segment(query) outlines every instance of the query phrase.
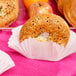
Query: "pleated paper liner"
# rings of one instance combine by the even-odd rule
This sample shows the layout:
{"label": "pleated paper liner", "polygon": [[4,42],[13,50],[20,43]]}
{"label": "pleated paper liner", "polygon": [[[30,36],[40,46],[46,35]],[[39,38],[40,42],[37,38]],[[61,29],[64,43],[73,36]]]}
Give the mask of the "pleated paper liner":
{"label": "pleated paper liner", "polygon": [[76,52],[76,34],[72,31],[70,31],[70,38],[68,44],[67,43],[66,47],[60,45],[50,41],[48,42],[40,42],[36,40],[32,39],[34,38],[25,39],[21,44],[19,41],[19,36],[20,30],[22,26],[18,26],[20,27],[15,28],[12,30],[12,34],[9,40],[8,44],[10,48],[14,49],[26,57],[33,59],[46,60],[52,61],[56,61],[60,60],[69,55]]}
{"label": "pleated paper liner", "polygon": [[14,62],[12,60],[9,55],[8,55],[2,51],[0,49],[0,75],[4,72],[11,68],[15,66]]}

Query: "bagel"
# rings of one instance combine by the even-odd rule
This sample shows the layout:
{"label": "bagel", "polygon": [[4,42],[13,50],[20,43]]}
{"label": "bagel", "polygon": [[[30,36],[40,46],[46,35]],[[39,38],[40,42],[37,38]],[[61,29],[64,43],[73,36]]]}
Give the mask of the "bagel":
{"label": "bagel", "polygon": [[7,27],[8,26],[17,19],[18,14],[19,10],[19,6],[18,3],[19,5],[18,0],[0,0],[0,27]]}
{"label": "bagel", "polygon": [[63,10],[64,4],[64,0],[58,0],[57,5],[58,5],[58,9],[63,16]]}
{"label": "bagel", "polygon": [[64,8],[63,12],[64,10],[64,15],[68,22],[74,27],[76,27],[76,0],[65,0],[65,4]]}
{"label": "bagel", "polygon": [[45,32],[49,34],[46,40],[44,41],[52,41],[64,46],[66,45],[68,41],[70,36],[70,32],[68,24],[63,20],[65,19],[63,19],[59,16],[51,14],[44,14],[42,15],[38,15],[30,18],[23,26],[20,31],[20,35],[19,38],[20,42],[24,41],[24,40],[29,38],[30,37],[31,37],[39,41],[39,36],[44,33],[45,33]]}

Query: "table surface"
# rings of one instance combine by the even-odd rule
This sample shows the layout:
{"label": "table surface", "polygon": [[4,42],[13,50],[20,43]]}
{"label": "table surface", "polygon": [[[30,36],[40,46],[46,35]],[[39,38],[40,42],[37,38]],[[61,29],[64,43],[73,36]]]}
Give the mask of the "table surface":
{"label": "table surface", "polygon": [[[23,56],[14,50],[8,47],[8,44],[7,44],[10,37],[12,33],[11,31],[0,31],[0,49],[9,54],[10,56],[13,60],[16,66],[7,71],[0,76],[76,76],[76,53],[72,54],[69,56],[65,58],[60,61],[56,62],[47,61],[35,60],[29,59]],[[26,9],[24,8],[22,0],[20,0],[20,11],[19,16],[16,22],[15,22],[10,26],[18,26],[24,24],[28,18],[26,11]],[[52,5],[55,15],[56,14],[60,15],[59,10],[58,12],[56,4],[54,0],[51,0],[50,3],[50,5]],[[75,29],[74,31],[76,31]]]}

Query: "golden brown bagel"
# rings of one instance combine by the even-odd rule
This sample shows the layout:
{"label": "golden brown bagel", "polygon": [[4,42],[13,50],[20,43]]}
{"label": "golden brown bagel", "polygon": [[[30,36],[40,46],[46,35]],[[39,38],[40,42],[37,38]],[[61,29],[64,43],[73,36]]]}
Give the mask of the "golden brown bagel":
{"label": "golden brown bagel", "polygon": [[10,24],[17,19],[18,13],[19,11],[19,7],[18,3],[19,5],[18,0],[0,0],[0,27],[6,27],[10,25],[8,24]]}
{"label": "golden brown bagel", "polygon": [[38,15],[30,18],[23,26],[20,32],[20,37],[19,38],[20,42],[25,41],[23,40],[30,38],[28,37],[36,38],[41,34],[45,32],[49,33],[49,35],[47,41],[51,41],[55,42],[64,46],[66,45],[69,39],[70,33],[68,25],[64,20],[64,18],[63,20],[60,16],[48,14],[44,14],[42,15]]}
{"label": "golden brown bagel", "polygon": [[68,22],[74,27],[76,27],[76,0],[65,0],[65,4],[64,8],[63,12],[64,10],[64,15]]}
{"label": "golden brown bagel", "polygon": [[57,5],[58,5],[58,9],[63,16],[63,12],[64,2],[65,0],[58,0]]}

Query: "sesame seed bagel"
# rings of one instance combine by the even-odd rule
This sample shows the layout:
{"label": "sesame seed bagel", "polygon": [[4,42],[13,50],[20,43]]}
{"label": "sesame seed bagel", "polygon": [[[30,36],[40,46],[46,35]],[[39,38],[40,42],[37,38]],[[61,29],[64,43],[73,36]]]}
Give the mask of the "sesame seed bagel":
{"label": "sesame seed bagel", "polygon": [[30,37],[34,38],[35,39],[36,38],[43,33],[46,32],[50,35],[48,36],[46,41],[52,41],[64,46],[66,45],[69,39],[70,35],[70,31],[68,25],[64,20],[65,19],[63,19],[59,16],[51,14],[44,14],[42,15],[38,15],[30,18],[23,26],[20,31],[20,37],[19,38],[20,42],[24,41],[24,40],[29,38]]}
{"label": "sesame seed bagel", "polygon": [[18,15],[19,10],[19,6],[18,3],[19,5],[18,0],[0,0],[0,27],[5,27],[9,26],[12,22],[16,20]]}

